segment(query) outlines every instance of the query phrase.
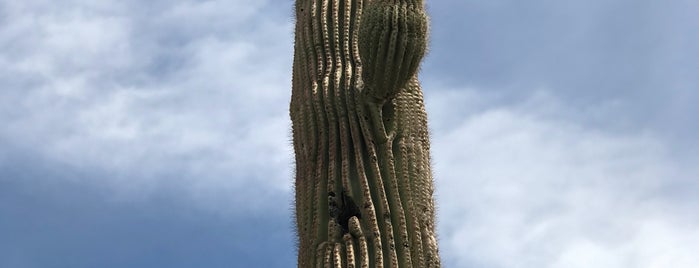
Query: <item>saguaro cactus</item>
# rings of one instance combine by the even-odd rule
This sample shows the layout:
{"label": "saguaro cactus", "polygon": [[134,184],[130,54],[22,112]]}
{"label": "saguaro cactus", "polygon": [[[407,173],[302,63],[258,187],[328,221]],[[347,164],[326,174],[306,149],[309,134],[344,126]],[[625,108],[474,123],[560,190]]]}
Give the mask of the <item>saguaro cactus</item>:
{"label": "saguaro cactus", "polygon": [[416,71],[426,49],[428,23],[422,0],[296,0],[296,18],[292,97],[290,108],[296,164],[296,216],[298,239],[298,267],[440,267],[435,231],[433,181],[431,176],[427,119]]}

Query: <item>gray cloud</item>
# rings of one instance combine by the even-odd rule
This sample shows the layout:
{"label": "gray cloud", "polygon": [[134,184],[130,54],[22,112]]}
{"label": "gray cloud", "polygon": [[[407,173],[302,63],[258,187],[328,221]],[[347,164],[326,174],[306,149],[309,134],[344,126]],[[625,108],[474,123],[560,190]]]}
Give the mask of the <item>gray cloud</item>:
{"label": "gray cloud", "polygon": [[[7,167],[0,161],[0,219],[0,235],[3,239],[0,243],[0,266],[18,268],[47,267],[164,267],[228,267],[232,265],[244,267],[287,267],[294,262],[293,233],[289,231],[287,217],[270,213],[246,213],[245,217],[225,217],[190,206],[188,200],[176,196],[181,192],[161,190],[151,195],[147,200],[111,200],[105,197],[113,194],[104,185],[96,186],[66,179],[48,180],[44,178],[83,177],[89,178],[103,175],[85,170],[73,170],[64,166],[37,166],[35,161],[30,165],[23,165],[16,161]],[[3,180],[6,175],[20,176],[21,180]],[[275,258],[270,258],[263,253],[271,250],[275,251]]]}
{"label": "gray cloud", "polygon": [[[500,92],[503,96],[502,103],[521,101],[533,90],[546,89],[566,101],[568,105],[582,110],[595,110],[597,106],[614,107],[614,120],[592,116],[585,118],[590,123],[612,130],[634,131],[640,128],[650,129],[673,139],[681,140],[682,147],[697,148],[692,141],[699,133],[699,122],[691,116],[699,112],[693,103],[699,102],[699,79],[695,74],[699,68],[699,52],[694,48],[699,46],[699,21],[693,11],[699,8],[695,1],[676,1],[660,4],[650,1],[615,0],[611,1],[581,1],[556,3],[551,1],[444,1],[430,4],[433,20],[431,50],[424,69],[426,76],[452,86],[471,85],[484,90]],[[582,111],[577,115],[585,117]]]}

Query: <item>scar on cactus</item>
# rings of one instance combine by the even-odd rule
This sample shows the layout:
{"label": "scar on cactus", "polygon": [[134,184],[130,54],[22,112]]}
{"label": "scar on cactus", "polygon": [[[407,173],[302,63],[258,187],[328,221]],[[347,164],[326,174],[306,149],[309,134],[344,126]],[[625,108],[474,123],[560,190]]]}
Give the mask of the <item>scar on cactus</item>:
{"label": "scar on cactus", "polygon": [[351,217],[355,216],[359,219],[361,219],[361,213],[358,207],[355,203],[351,196],[350,197],[344,189],[340,193],[339,199],[337,198],[335,193],[331,191],[328,195],[328,205],[329,214],[342,228],[344,234],[349,232],[349,221]]}

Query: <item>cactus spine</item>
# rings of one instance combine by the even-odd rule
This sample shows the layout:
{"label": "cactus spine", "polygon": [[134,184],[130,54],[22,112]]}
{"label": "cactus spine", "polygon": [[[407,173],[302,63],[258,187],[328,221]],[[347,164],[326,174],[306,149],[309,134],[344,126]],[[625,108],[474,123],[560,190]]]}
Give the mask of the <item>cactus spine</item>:
{"label": "cactus spine", "polygon": [[296,164],[296,217],[298,240],[298,267],[440,267],[435,231],[433,182],[431,173],[427,121],[421,90],[417,77],[418,66],[426,50],[428,21],[425,13],[423,0],[296,0],[296,20],[292,96],[290,108]]}

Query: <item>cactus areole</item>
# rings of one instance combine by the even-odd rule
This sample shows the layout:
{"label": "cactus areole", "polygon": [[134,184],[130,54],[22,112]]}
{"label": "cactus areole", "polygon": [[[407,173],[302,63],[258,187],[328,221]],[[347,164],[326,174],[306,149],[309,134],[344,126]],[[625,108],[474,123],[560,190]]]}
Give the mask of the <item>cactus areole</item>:
{"label": "cactus areole", "polygon": [[440,267],[435,230],[435,213],[427,120],[417,72],[427,46],[428,20],[422,0],[295,0],[296,17],[292,96],[290,107],[295,155],[295,206],[298,242],[298,267]]}

